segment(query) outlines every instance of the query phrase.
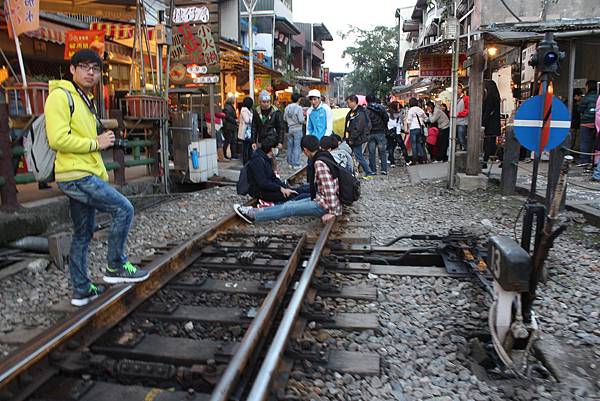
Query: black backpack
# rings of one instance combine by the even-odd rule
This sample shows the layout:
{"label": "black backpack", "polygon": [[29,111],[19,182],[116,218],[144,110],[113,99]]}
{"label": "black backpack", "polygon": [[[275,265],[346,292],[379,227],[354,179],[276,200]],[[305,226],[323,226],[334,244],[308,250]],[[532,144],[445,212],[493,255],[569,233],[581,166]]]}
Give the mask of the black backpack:
{"label": "black backpack", "polygon": [[317,158],[317,160],[323,161],[328,167],[334,178],[338,178],[339,191],[339,195],[341,203],[348,206],[351,205],[360,198],[361,193],[360,188],[360,181],[354,177],[354,175],[344,168],[340,166],[333,160],[325,158]]}
{"label": "black backpack", "polygon": [[247,164],[241,169],[236,187],[238,196],[239,195],[245,195],[249,194],[250,188],[248,177],[248,175],[249,163],[245,163]]}

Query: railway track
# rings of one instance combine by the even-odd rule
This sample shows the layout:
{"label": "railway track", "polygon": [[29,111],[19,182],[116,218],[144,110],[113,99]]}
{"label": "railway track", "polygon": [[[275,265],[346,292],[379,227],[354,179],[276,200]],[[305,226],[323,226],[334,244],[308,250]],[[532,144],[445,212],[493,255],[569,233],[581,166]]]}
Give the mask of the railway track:
{"label": "railway track", "polygon": [[[148,280],[137,285],[113,286],[95,302],[52,327],[0,362],[0,400],[69,401],[139,400],[150,401],[190,400],[235,400],[298,399],[286,391],[288,381],[298,369],[313,367],[362,377],[381,374],[382,362],[377,352],[329,348],[326,343],[315,339],[314,332],[321,329],[355,334],[381,330],[378,316],[373,313],[345,313],[337,308],[338,300],[369,304],[377,300],[377,289],[370,281],[378,275],[468,278],[477,276],[486,288],[491,276],[481,264],[483,255],[465,233],[455,232],[445,238],[423,237],[424,245],[415,247],[390,243],[385,246],[371,245],[368,225],[352,224],[346,215],[328,223],[318,232],[295,234],[268,231],[256,226],[246,226],[232,213],[182,244],[166,244],[143,267],[152,273]],[[291,183],[303,177],[301,172],[290,178]]]}
{"label": "railway track", "polygon": [[[79,310],[18,349],[0,362],[0,400],[52,400],[177,399],[227,399],[240,396],[251,390],[266,394],[274,377],[262,378],[262,387],[251,386],[253,372],[260,368],[260,361],[276,366],[297,322],[305,299],[315,299],[316,292],[310,285],[335,223],[330,221],[317,236],[252,233],[232,213],[182,244],[168,244],[158,250],[155,258],[143,266],[152,273],[148,280],[137,285],[114,286],[88,307]],[[345,288],[346,297],[374,299],[375,290]],[[329,322],[331,327],[361,328],[350,315]],[[266,352],[267,341],[272,336],[279,350]],[[338,288],[328,294],[326,284],[321,283],[322,296],[339,295]],[[303,177],[301,171],[289,181]]]}

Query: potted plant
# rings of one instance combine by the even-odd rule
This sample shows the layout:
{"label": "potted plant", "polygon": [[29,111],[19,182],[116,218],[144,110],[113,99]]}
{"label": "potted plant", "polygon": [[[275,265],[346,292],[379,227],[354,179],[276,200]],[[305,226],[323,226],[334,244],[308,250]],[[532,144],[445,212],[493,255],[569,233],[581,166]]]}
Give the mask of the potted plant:
{"label": "potted plant", "polygon": [[146,91],[146,93],[136,90],[129,93],[125,97],[129,117],[148,119],[165,119],[167,116],[167,103],[164,97],[153,91]]}
{"label": "potted plant", "polygon": [[[37,116],[44,113],[44,106],[46,99],[48,96],[48,81],[54,78],[44,75],[32,75],[27,77],[27,93],[28,93],[31,106],[31,114]],[[19,82],[14,82],[5,86],[7,99],[8,103],[14,103],[14,108],[10,108],[18,115],[23,115],[27,114],[25,90],[23,88],[23,83]]]}

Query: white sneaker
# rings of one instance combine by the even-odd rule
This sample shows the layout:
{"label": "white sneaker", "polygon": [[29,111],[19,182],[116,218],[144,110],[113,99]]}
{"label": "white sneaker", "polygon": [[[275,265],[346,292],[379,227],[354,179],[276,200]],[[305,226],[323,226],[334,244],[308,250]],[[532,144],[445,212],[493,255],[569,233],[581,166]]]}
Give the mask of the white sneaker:
{"label": "white sneaker", "polygon": [[247,206],[243,206],[239,204],[235,204],[234,203],[233,208],[237,215],[245,221],[250,224],[254,224],[254,219],[249,213],[252,208]]}

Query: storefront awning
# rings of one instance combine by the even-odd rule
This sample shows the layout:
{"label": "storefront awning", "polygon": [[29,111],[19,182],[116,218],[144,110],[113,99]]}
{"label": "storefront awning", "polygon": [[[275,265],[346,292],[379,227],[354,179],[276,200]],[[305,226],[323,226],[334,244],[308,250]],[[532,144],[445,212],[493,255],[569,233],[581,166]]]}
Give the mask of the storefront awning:
{"label": "storefront awning", "polygon": [[40,0],[40,10],[50,12],[73,14],[99,17],[105,19],[131,20],[135,18],[136,10],[136,0]]}
{"label": "storefront awning", "polygon": [[423,46],[413,49],[407,50],[404,57],[403,68],[404,71],[418,69],[419,63],[419,54],[435,54],[433,53],[443,54],[447,53],[450,51],[453,40],[446,39],[436,43]]}
{"label": "storefront awning", "polygon": [[65,44],[66,32],[76,28],[69,27],[48,21],[40,19],[40,28],[35,31],[26,32],[25,35],[29,37],[62,45]]}

